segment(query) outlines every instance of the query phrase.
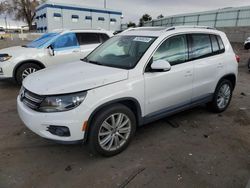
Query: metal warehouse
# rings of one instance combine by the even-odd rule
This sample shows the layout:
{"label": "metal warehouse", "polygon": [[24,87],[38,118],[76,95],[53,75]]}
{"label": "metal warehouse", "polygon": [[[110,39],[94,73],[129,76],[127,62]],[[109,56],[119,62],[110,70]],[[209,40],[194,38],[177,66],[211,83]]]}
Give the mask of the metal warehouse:
{"label": "metal warehouse", "polygon": [[208,26],[212,27],[219,28],[227,33],[228,37],[234,42],[242,42],[248,36],[250,36],[250,6],[246,6],[242,7],[238,7],[232,8],[232,7],[220,9],[209,11],[193,13],[176,15],[154,20],[144,23],[144,26],[168,26],[189,25],[195,25]]}
{"label": "metal warehouse", "polygon": [[88,7],[84,6],[54,3],[47,2],[41,5],[36,8],[36,23],[38,32],[50,32],[56,29],[96,29],[101,28],[107,30],[113,31],[120,30],[121,26],[122,12],[109,9],[100,9]]}

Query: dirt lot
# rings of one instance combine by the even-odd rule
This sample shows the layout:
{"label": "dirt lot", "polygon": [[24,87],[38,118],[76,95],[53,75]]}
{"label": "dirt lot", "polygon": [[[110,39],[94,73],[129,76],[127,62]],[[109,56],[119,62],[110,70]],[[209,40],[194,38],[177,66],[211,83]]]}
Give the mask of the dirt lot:
{"label": "dirt lot", "polygon": [[[250,176],[250,76],[245,67],[246,60],[249,55],[243,50],[239,50],[243,47],[239,44],[234,46],[237,52],[243,57],[240,66],[238,83],[229,109],[221,114],[213,114],[204,107],[199,107],[174,116],[170,118],[161,120],[138,129],[136,136],[128,149],[119,155],[111,158],[93,157],[86,150],[85,146],[77,145],[59,145],[41,138],[30,131],[23,125],[18,116],[16,108],[16,98],[19,88],[14,82],[0,79],[0,188],[8,188],[19,187],[23,188],[36,187],[42,188],[69,187],[165,187],[191,187],[204,188],[208,187],[227,188],[245,188]],[[12,45],[17,42],[0,41],[0,49],[8,45]]]}

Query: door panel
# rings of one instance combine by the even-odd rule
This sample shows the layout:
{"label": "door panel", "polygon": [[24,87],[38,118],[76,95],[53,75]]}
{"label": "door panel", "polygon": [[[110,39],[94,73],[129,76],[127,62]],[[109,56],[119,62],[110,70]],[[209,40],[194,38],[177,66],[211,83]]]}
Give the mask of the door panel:
{"label": "door panel", "polygon": [[54,64],[61,63],[67,63],[72,62],[79,61],[81,56],[80,57],[81,53],[80,47],[73,47],[69,48],[57,50],[54,51],[55,55],[53,56],[51,56],[51,60],[52,60]]}
{"label": "door panel", "polygon": [[217,78],[217,73],[218,75],[217,68],[217,59],[214,57],[210,57],[208,58],[202,59],[194,61],[194,77],[193,92],[194,90],[193,100],[195,100],[207,95],[213,93],[213,89],[216,84],[215,81]]}
{"label": "door panel", "polygon": [[49,56],[47,60],[50,65],[61,63],[66,63],[70,62],[79,61],[81,56],[80,57],[81,52],[81,48],[80,47],[77,39],[75,33],[68,33],[59,37],[51,46],[53,47],[54,51],[54,56]]}
{"label": "door panel", "polygon": [[203,97],[213,94],[216,85],[220,75],[223,74],[220,72],[224,70],[224,62],[222,57],[220,53],[220,49],[216,36],[212,35],[204,34],[195,34],[191,35],[191,42],[192,40],[191,47],[192,51],[191,52],[191,57],[196,58],[198,59],[194,61],[194,80],[193,89],[194,93],[192,101],[194,101]]}
{"label": "door panel", "polygon": [[167,109],[182,107],[184,105],[189,105],[191,101],[192,96],[193,82],[193,71],[194,67],[193,62],[187,62],[188,58],[188,47],[187,42],[186,35],[177,35],[179,36],[174,36],[168,39],[162,43],[153,56],[153,61],[157,62],[157,60],[164,60],[169,62],[171,66],[171,70],[167,72],[155,72],[149,68],[149,71],[144,74],[145,84],[145,108],[146,115],[150,115]]}
{"label": "door panel", "polygon": [[170,71],[161,73],[146,73],[144,77],[145,79],[145,93],[146,99],[145,97],[146,115],[172,107],[180,107],[184,105],[188,105],[191,101],[193,84],[193,62],[188,62],[190,63],[185,63],[178,65],[172,67]]}

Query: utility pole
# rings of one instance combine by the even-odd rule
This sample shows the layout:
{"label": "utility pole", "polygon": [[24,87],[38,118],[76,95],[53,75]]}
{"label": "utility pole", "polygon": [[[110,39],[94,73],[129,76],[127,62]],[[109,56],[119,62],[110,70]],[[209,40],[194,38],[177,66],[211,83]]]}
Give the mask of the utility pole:
{"label": "utility pole", "polygon": [[7,16],[5,16],[5,26],[6,32],[8,28],[7,27]]}
{"label": "utility pole", "polygon": [[104,7],[106,10],[106,0],[104,0]]}

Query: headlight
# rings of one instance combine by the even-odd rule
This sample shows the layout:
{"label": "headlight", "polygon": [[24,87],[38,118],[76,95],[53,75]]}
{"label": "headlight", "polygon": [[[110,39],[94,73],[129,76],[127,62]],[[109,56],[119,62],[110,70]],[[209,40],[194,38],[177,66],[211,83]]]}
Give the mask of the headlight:
{"label": "headlight", "polygon": [[7,54],[0,54],[0,62],[3,62],[8,60],[13,56],[11,56]]}
{"label": "headlight", "polygon": [[79,106],[84,100],[86,96],[87,92],[79,92],[81,93],[67,94],[68,95],[50,96],[46,97],[40,105],[39,109],[38,110],[42,112],[58,112],[67,111],[75,108]]}

